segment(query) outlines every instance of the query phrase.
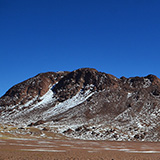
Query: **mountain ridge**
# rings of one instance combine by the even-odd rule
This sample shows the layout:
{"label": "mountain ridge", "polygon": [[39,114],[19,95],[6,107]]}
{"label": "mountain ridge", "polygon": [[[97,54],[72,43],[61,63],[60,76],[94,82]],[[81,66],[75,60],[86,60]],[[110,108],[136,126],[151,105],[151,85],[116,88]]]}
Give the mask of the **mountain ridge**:
{"label": "mountain ridge", "polygon": [[154,75],[150,75],[143,77],[132,77],[128,78],[124,77],[118,78],[110,74],[107,74],[103,72],[99,72],[95,69],[87,68],[82,68],[69,72],[66,71],[62,72],[48,72],[39,74],[36,76],[14,86],[5,93],[0,99],[0,119],[2,123],[16,125],[26,127],[24,126],[49,127],[54,133],[55,131],[70,137],[84,139],[97,139],[120,140],[129,140],[152,141],[160,141],[159,125],[160,117],[160,79]]}

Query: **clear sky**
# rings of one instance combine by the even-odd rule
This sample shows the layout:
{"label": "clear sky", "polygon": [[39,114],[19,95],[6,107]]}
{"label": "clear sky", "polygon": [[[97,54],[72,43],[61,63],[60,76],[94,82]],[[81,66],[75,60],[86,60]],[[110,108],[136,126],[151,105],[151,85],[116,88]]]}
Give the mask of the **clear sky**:
{"label": "clear sky", "polygon": [[64,70],[71,71],[80,68],[87,67],[96,68],[97,70],[112,74],[118,77],[124,76],[128,77],[137,76],[145,76],[149,74],[156,74],[159,78],[160,62],[160,0],[0,0],[0,76],[0,96],[2,96],[10,87],[35,75],[42,72],[53,71],[60,71]]}

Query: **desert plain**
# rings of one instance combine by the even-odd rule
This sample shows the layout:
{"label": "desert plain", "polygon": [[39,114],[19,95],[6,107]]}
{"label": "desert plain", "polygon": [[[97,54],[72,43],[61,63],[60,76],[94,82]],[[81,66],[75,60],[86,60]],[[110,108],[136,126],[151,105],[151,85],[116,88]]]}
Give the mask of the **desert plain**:
{"label": "desert plain", "polygon": [[30,139],[24,138],[14,138],[10,139],[0,138],[0,160],[160,160],[160,143],[152,142],[123,142],[101,141],[78,140],[71,139],[48,139],[34,138]]}

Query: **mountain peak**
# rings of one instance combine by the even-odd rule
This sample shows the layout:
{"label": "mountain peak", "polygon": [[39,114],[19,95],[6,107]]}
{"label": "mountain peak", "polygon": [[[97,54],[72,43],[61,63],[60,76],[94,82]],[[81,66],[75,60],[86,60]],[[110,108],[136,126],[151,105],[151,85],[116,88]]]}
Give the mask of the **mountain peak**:
{"label": "mountain peak", "polygon": [[112,85],[113,85],[117,84],[118,80],[117,78],[111,75],[104,73],[99,72],[95,69],[87,68],[82,68],[69,73],[63,77],[53,89],[53,91],[59,99],[61,101],[63,101],[74,96],[81,90],[86,90],[90,89],[93,91],[99,91],[104,89]]}
{"label": "mountain peak", "polygon": [[19,103],[21,104],[25,104],[27,101],[32,99],[36,97],[37,96],[41,97],[42,96],[46,93],[51,86],[60,80],[63,76],[67,74],[68,72],[59,73],[51,72],[47,72],[45,73],[41,73],[32,78],[31,78],[20,83],[16,85],[15,85],[11,88],[1,97],[0,102],[0,106],[7,105],[14,105]]}
{"label": "mountain peak", "polygon": [[41,73],[32,78],[29,79],[14,86],[6,92],[6,94],[0,98],[0,119],[1,123],[18,125],[23,126],[34,126],[36,125],[46,127],[51,127],[53,132],[55,132],[55,128],[52,126],[57,126],[62,129],[56,131],[71,137],[85,139],[97,139],[120,140],[135,140],[156,141],[160,141],[159,129],[160,113],[160,79],[154,75],[149,75],[145,77],[132,77],[128,78],[124,77],[118,78],[110,74],[99,72],[95,69],[91,68],[81,68],[70,72],[65,71],[57,72],[51,72]]}

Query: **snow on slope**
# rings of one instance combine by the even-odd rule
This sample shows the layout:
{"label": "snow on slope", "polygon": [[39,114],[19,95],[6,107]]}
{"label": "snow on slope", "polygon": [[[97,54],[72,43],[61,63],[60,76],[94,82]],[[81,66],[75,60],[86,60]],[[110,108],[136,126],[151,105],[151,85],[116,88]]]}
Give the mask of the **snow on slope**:
{"label": "snow on slope", "polygon": [[[66,111],[82,103],[87,99],[95,93],[93,92],[92,92],[89,90],[88,90],[84,93],[81,91],[79,92],[73,97],[72,98],[60,103],[58,101],[54,96],[54,91],[53,93],[52,89],[56,84],[54,86],[50,88],[46,94],[39,98],[39,100],[41,100],[36,102],[34,101],[38,99],[38,97],[35,98],[29,101],[25,104],[24,105],[20,105],[17,107],[16,108],[12,106],[14,109],[12,113],[9,111],[2,113],[0,118],[2,118],[0,120],[4,122],[4,123],[8,123],[12,122],[14,123],[27,125],[26,124],[34,123],[40,120],[46,120],[53,116],[57,115]],[[54,105],[55,103],[55,107]]]}
{"label": "snow on slope", "polygon": [[[4,123],[12,123],[16,122],[18,124],[23,123],[23,124],[32,122],[32,119],[35,123],[35,121],[39,120],[38,116],[36,113],[35,115],[33,114],[34,110],[42,108],[46,105],[56,100],[53,97],[53,92],[50,88],[47,93],[41,97],[39,98],[37,96],[23,105],[19,105],[8,107],[7,111],[1,113],[1,115],[0,120]],[[14,108],[13,109],[11,113],[10,108]],[[26,118],[25,118],[27,114],[28,119]],[[40,101],[41,102],[36,101],[39,99]],[[31,116],[29,115],[30,113],[31,115]]]}
{"label": "snow on slope", "polygon": [[35,105],[33,105],[33,107],[27,111],[29,112],[34,109],[40,106],[44,106],[55,101],[55,98],[53,98],[54,96],[54,94],[52,90],[50,88],[47,93],[40,98],[41,101],[39,102]]}
{"label": "snow on slope", "polygon": [[83,95],[81,91],[78,93],[73,97],[72,98],[65,101],[56,105],[55,107],[51,108],[43,113],[43,120],[45,120],[50,117],[53,116],[57,115],[66,111],[82,103],[86,100],[95,93],[93,91],[92,93],[90,90],[86,91]]}

